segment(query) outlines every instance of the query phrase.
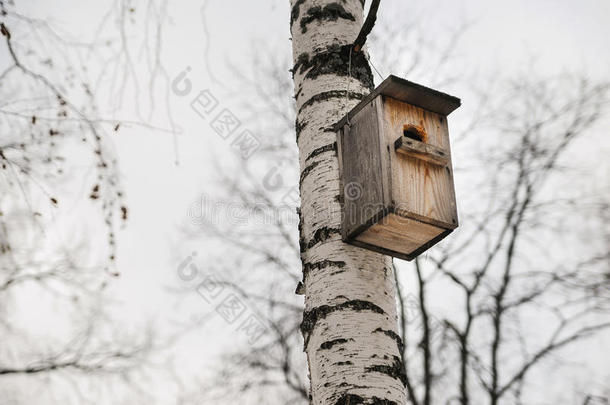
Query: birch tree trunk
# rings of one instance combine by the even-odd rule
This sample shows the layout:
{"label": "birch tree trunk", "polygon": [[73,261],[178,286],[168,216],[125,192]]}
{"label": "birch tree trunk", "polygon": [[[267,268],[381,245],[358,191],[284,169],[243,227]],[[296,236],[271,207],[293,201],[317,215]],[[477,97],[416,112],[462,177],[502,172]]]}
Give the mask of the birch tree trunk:
{"label": "birch tree trunk", "polygon": [[405,378],[401,361],[402,342],[397,333],[397,320],[393,271],[390,258],[345,244],[341,240],[340,232],[342,187],[339,180],[336,136],[331,127],[373,88],[372,73],[363,52],[350,51],[351,45],[358,35],[362,23],[364,0],[291,0],[291,25],[294,65],[293,69],[297,110],[296,132],[299,150],[301,207],[300,218],[300,242],[303,267],[303,282],[297,290],[305,295],[305,310],[301,327],[309,366],[311,403],[316,405],[405,404]]}

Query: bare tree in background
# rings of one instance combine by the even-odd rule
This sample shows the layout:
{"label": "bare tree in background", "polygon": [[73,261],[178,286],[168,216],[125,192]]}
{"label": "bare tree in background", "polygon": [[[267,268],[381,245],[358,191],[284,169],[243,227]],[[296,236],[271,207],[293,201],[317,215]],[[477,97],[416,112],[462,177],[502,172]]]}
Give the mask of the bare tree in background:
{"label": "bare tree in background", "polygon": [[457,237],[453,238],[428,259],[425,271],[416,265],[424,330],[424,336],[420,343],[424,370],[424,397],[412,397],[412,402],[428,404],[427,396],[435,387],[434,358],[426,320],[429,303],[435,296],[427,292],[429,277],[443,274],[459,292],[460,318],[449,313],[443,320],[449,343],[459,354],[457,359],[459,388],[448,400],[456,399],[460,404],[479,403],[486,397],[489,404],[521,403],[528,388],[528,377],[538,365],[568,345],[591,336],[610,327],[608,313],[610,256],[607,225],[608,194],[601,189],[589,194],[573,184],[579,174],[570,174],[570,154],[579,151],[570,147],[585,138],[607,110],[610,92],[609,83],[594,83],[577,75],[536,79],[530,74],[511,80],[500,91],[501,97],[492,97],[493,108],[484,120],[484,130],[474,131],[469,136],[493,135],[502,142],[490,142],[478,151],[486,175],[478,185],[479,192],[466,199],[463,204],[472,204],[470,209],[463,208],[466,225]]}
{"label": "bare tree in background", "polygon": [[[150,122],[156,106],[153,101],[150,111],[126,111],[127,95],[153,100],[167,93],[168,79],[161,62],[161,33],[167,17],[166,2],[149,1],[136,6],[127,2],[117,1],[107,9],[92,33],[91,39],[76,38],[58,24],[43,18],[33,17],[34,11],[11,1],[0,1],[0,16],[2,64],[0,74],[0,301],[0,396],[11,403],[29,403],[34,394],[37,404],[45,401],[66,403],[75,398],[78,403],[96,403],[107,395],[115,402],[120,395],[117,384],[136,392],[140,384],[130,384],[129,379],[143,364],[153,345],[153,334],[146,330],[131,330],[115,323],[109,316],[111,306],[104,294],[107,284],[119,275],[115,266],[116,244],[115,231],[128,220],[128,209],[119,176],[119,169],[111,138],[120,135],[122,128],[139,126],[146,130],[157,129]],[[136,76],[136,64],[145,64],[150,76],[145,78]],[[89,200],[90,206],[79,211],[73,208],[75,200]]]}
{"label": "bare tree in background", "polygon": [[[414,42],[426,32],[413,25],[396,32],[381,25],[375,29],[377,39],[386,49],[373,55],[378,67],[396,66],[395,73],[426,82],[468,86],[473,90],[469,102],[477,108],[469,122],[462,123],[460,133],[452,138],[456,164],[456,180],[469,179],[458,191],[462,225],[453,236],[419,260],[401,278],[408,277],[417,288],[405,289],[397,278],[398,304],[408,400],[412,404],[494,404],[529,403],[534,396],[531,385],[549,383],[540,373],[567,348],[582,348],[581,340],[607,332],[609,291],[608,192],[602,188],[589,193],[569,163],[577,160],[579,145],[592,137],[608,105],[608,84],[589,81],[579,74],[537,78],[531,69],[522,77],[508,78],[496,76],[493,81],[456,75],[451,52],[462,30],[443,41],[422,46],[412,59],[402,60]],[[223,243],[231,254],[229,260],[223,250],[211,255],[222,265],[217,271],[232,275],[228,281],[250,302],[264,313],[271,326],[265,340],[227,357],[218,381],[210,384],[221,398],[228,397],[254,403],[309,403],[304,356],[299,351],[300,300],[286,298],[286,293],[300,279],[298,237],[290,228],[295,220],[294,216],[268,215],[264,221],[220,222],[208,217],[191,229],[191,237],[208,237]],[[292,102],[287,61],[277,61],[270,55],[255,62],[256,76],[243,80],[260,109],[252,112],[265,132],[263,148],[239,170],[219,170],[226,194],[219,204],[238,204],[249,214],[286,212],[286,197],[298,182],[298,169],[288,163],[294,158]],[[579,404],[603,400],[606,393],[585,392],[580,395]],[[544,393],[566,399],[572,387],[564,386]],[[271,131],[266,124],[277,124]]]}

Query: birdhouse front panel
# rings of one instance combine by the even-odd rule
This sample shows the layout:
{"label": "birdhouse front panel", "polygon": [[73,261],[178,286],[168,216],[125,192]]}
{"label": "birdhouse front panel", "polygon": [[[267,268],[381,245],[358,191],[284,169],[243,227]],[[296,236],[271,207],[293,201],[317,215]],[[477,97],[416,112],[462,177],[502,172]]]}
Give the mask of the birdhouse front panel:
{"label": "birdhouse front panel", "polygon": [[338,151],[343,191],[343,208],[342,235],[345,242],[386,254],[410,260],[438,242],[458,226],[447,119],[447,115],[461,104],[459,99],[396,77],[390,76],[376,89],[335,126],[338,134]]}
{"label": "birdhouse front panel", "polygon": [[447,121],[442,115],[384,96],[383,102],[385,143],[396,153],[390,153],[390,162],[392,177],[392,200],[396,209],[441,222],[447,228],[457,225],[457,213],[453,188],[451,157]]}

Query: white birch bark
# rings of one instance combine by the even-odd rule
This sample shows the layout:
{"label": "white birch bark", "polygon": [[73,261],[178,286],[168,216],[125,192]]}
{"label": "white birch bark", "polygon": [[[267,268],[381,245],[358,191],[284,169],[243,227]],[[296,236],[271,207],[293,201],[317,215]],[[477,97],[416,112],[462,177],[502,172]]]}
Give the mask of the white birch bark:
{"label": "white birch bark", "polygon": [[351,53],[351,79],[348,75],[349,48],[359,33],[363,17],[363,0],[292,0],[291,25],[294,65],[293,69],[297,110],[296,128],[301,172],[300,186],[301,200],[300,244],[303,267],[303,282],[299,290],[305,294],[305,312],[301,327],[309,366],[311,403],[316,405],[379,404],[403,405],[406,400],[400,352],[402,343],[398,337],[394,279],[391,258],[343,243],[340,234],[341,208],[339,198],[341,194],[335,133],[330,128],[372,89],[372,74],[363,53]]}

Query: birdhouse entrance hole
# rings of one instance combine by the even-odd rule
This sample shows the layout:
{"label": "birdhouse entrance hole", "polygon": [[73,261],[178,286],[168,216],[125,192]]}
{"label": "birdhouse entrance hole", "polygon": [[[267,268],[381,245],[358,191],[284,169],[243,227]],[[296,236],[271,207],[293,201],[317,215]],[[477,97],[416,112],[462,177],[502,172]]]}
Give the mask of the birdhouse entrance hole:
{"label": "birdhouse entrance hole", "polygon": [[424,129],[418,126],[410,124],[405,124],[403,127],[403,135],[408,138],[421,142],[427,142],[427,135]]}

